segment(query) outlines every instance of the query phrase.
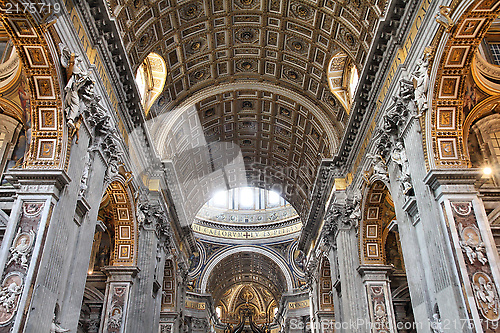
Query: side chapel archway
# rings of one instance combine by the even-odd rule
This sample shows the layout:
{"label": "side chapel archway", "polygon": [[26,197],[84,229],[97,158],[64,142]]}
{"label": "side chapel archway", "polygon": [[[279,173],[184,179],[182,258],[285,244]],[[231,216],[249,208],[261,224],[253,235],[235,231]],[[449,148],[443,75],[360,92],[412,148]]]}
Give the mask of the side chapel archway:
{"label": "side chapel archway", "polygon": [[467,116],[464,112],[467,78],[475,52],[492,23],[500,13],[500,2],[489,0],[476,0],[463,13],[452,29],[450,34],[444,45],[439,46],[437,55],[434,61],[437,67],[433,93],[432,110],[426,121],[429,126],[426,130],[426,146],[429,152],[428,160],[430,168],[466,168],[470,166],[470,162],[466,148],[467,143],[463,139],[464,129],[464,122]]}
{"label": "side chapel archway", "polygon": [[[29,83],[26,89],[30,97],[30,109],[25,116],[30,128],[28,138],[30,144],[22,167],[38,169],[62,169],[67,167],[67,156],[66,149],[68,145],[65,141],[64,131],[65,131],[62,108],[61,93],[56,63],[51,52],[50,40],[45,37],[49,35],[47,30],[49,26],[45,23],[40,24],[27,14],[1,14],[0,19],[15,46],[25,72],[26,78]],[[55,31],[51,30],[51,34],[55,35]]]}

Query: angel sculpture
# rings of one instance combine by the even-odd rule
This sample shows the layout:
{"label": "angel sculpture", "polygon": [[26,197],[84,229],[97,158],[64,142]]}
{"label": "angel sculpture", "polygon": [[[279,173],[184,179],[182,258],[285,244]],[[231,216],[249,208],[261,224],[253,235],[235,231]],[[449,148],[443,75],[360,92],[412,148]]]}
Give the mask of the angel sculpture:
{"label": "angel sculpture", "polygon": [[[453,28],[455,25],[454,21],[451,18],[451,9],[450,7],[441,5],[439,8],[439,14],[436,14],[435,17],[436,22],[443,26],[446,30],[447,33],[451,33]],[[447,20],[446,21],[442,20],[441,17],[442,17]]]}
{"label": "angel sculpture", "polygon": [[76,123],[82,112],[80,104],[83,101],[87,102],[91,101],[94,96],[93,87],[94,89],[94,83],[87,72],[83,70],[81,64],[82,60],[79,55],[70,52],[67,46],[61,43],[59,45],[61,53],[61,65],[66,69],[67,79],[67,83],[64,89],[65,94],[64,99],[64,108],[70,135],[72,138],[78,131]]}

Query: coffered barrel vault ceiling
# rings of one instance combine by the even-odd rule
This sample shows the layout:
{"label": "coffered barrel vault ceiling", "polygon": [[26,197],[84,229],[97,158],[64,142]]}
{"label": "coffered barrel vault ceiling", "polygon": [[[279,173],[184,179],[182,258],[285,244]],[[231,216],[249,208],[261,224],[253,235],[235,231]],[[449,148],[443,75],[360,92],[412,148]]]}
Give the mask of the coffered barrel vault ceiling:
{"label": "coffered barrel vault ceiling", "polygon": [[346,110],[329,89],[327,74],[332,56],[342,51],[361,71],[379,20],[383,14],[387,0],[337,0],[290,1],[280,0],[198,0],[190,1],[168,0],[136,0],[132,1],[108,0],[109,10],[115,18],[133,70],[137,69],[149,53],[154,52],[164,58],[167,68],[166,86],[148,113],[153,139],[161,158],[172,162],[170,172],[179,188],[176,196],[182,200],[181,223],[191,224],[197,212],[219,186],[225,189],[248,185],[277,190],[292,204],[302,218],[306,219],[311,206],[311,195],[321,161],[333,157],[339,145],[347,120]]}
{"label": "coffered barrel vault ceiling", "polygon": [[[137,68],[151,51],[163,55],[168,67],[167,87],[158,101],[157,113],[170,108],[192,91],[221,82],[252,78],[274,82],[307,95],[315,100],[330,101],[326,74],[329,61],[334,53],[342,50],[355,62],[360,70],[365,60],[379,18],[383,13],[386,0],[374,0],[367,2],[360,0],[316,0],[310,1],[248,0],[221,0],[189,1],[164,0],[160,1],[135,0],[131,1],[109,0],[111,14],[115,16],[133,69]],[[322,107],[332,107],[326,101]]]}
{"label": "coffered barrel vault ceiling", "polygon": [[195,214],[201,207],[216,191],[248,185],[264,188],[281,193],[285,199],[291,203],[300,215],[305,216],[310,207],[309,198],[320,162],[325,158],[331,158],[338,144],[339,131],[330,120],[330,116],[303,97],[267,83],[261,83],[256,89],[254,83],[239,82],[205,89],[190,98],[178,108],[152,120],[152,135],[162,159],[172,160],[186,211]]}

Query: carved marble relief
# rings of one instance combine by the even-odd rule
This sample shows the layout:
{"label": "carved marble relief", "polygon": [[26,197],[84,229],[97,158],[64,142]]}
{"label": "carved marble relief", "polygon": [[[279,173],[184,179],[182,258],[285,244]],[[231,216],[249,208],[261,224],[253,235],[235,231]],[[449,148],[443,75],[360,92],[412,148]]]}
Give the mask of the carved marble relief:
{"label": "carved marble relief", "polygon": [[381,333],[394,332],[394,328],[391,327],[391,323],[386,306],[386,298],[387,298],[385,285],[381,284],[367,284],[371,320],[372,322],[372,333]]}
{"label": "carved marble relief", "polygon": [[16,313],[18,305],[19,299],[23,290],[24,282],[22,277],[20,273],[16,272],[11,273],[7,274],[2,283],[0,291],[0,325],[9,323]]}
{"label": "carved marble relief", "polygon": [[458,242],[463,253],[469,279],[477,308],[483,320],[482,325],[485,332],[493,332],[491,322],[498,321],[500,317],[499,309],[500,307],[498,291],[492,277],[492,273],[489,261],[487,257],[484,245],[473,209],[472,202],[451,202],[453,216],[459,237]]}
{"label": "carved marble relief", "polygon": [[24,285],[30,264],[32,253],[35,243],[44,203],[40,202],[23,202],[21,216],[19,220],[16,234],[10,246],[6,264],[2,278],[2,282],[0,286],[0,332],[10,332],[19,306],[19,301],[25,287]]}
{"label": "carved marble relief", "polygon": [[428,71],[429,61],[430,55],[433,50],[430,46],[424,51],[424,55],[423,59],[418,60],[413,71],[410,76],[413,83],[414,93],[414,98],[418,111],[418,116],[423,115],[428,109],[427,95],[429,86],[429,78]]}
{"label": "carved marble relief", "polygon": [[160,333],[172,333],[173,328],[173,324],[171,323],[160,323]]}
{"label": "carved marble relief", "polygon": [[109,333],[116,333],[123,332],[124,327],[125,313],[127,305],[127,301],[129,289],[129,284],[120,284],[112,283],[110,287],[109,293],[111,294],[108,303],[108,307],[106,315],[105,326],[104,324],[105,330]]}
{"label": "carved marble relief", "polygon": [[65,94],[64,101],[64,108],[70,137],[74,136],[78,131],[78,125],[77,123],[83,110],[82,103],[87,102],[95,98],[94,91],[94,83],[87,72],[83,68],[81,64],[82,60],[78,54],[72,53],[66,45],[60,43],[59,46],[61,54],[61,65],[66,69],[67,83],[64,89]]}

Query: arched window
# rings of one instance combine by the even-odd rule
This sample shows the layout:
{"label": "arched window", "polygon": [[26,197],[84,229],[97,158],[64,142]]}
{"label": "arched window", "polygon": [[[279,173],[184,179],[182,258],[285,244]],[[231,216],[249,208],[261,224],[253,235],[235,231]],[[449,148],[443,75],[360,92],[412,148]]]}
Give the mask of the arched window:
{"label": "arched window", "polygon": [[493,22],[487,33],[479,46],[478,50],[482,57],[490,63],[495,65],[500,66],[500,17],[493,21]]}
{"label": "arched window", "polygon": [[147,115],[151,107],[163,90],[165,83],[167,72],[165,61],[161,56],[155,53],[150,53],[139,67],[136,74],[136,81],[140,95],[145,114]]}
{"label": "arched window", "polygon": [[328,81],[331,91],[340,102],[348,114],[358,84],[359,78],[358,71],[354,63],[345,53],[340,51],[333,56],[328,67]]}

